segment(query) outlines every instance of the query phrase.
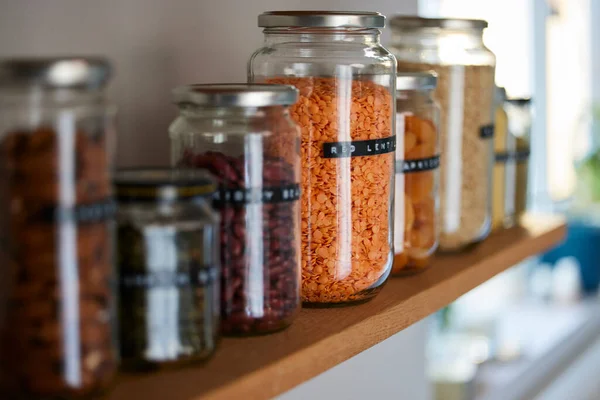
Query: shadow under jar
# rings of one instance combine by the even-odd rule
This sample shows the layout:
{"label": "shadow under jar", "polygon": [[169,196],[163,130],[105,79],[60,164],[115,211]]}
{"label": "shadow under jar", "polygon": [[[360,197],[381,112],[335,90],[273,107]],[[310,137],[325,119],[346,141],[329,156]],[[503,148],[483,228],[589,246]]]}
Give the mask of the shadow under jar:
{"label": "shadow under jar", "polygon": [[435,72],[437,76],[437,86],[434,92],[434,98],[440,107],[440,136],[441,140],[440,167],[440,226],[439,249],[443,251],[459,251],[486,238],[491,230],[491,208],[493,153],[493,127],[495,55],[483,44],[483,32],[487,25],[487,21],[455,19],[432,19],[409,16],[398,16],[391,19],[392,37],[390,49],[398,61],[398,72]]}
{"label": "shadow under jar", "polygon": [[300,99],[290,110],[292,118],[301,126],[301,150],[302,178],[301,182],[302,256],[302,299],[305,306],[322,307],[359,303],[373,298],[380,290],[390,274],[393,261],[394,153],[396,144],[395,125],[395,94],[396,60],[380,43],[380,29],[384,27],[385,17],[379,13],[365,12],[282,11],[262,13],[257,22],[264,30],[265,44],[252,55],[248,67],[249,81],[295,85],[300,90]]}
{"label": "shadow under jar", "polygon": [[432,91],[436,88],[437,77],[431,73],[398,73],[396,85],[397,91],[397,136],[404,138],[402,146],[398,146],[396,152],[396,172],[395,251],[396,255],[393,270],[393,275],[406,275],[422,271],[430,265],[433,254],[437,248],[439,237],[439,161],[440,157],[438,127],[439,121],[439,108],[432,98]]}
{"label": "shadow under jar", "polygon": [[113,228],[114,206],[111,186],[114,109],[105,102],[103,88],[111,73],[106,60],[89,58],[5,59],[0,62],[0,265],[4,273],[0,283],[0,398],[13,400],[90,398],[101,394],[109,388],[117,369],[117,358],[113,321]]}
{"label": "shadow under jar", "polygon": [[174,366],[208,359],[215,350],[219,327],[219,265],[217,244],[219,216],[210,206],[216,183],[205,170],[133,169],[119,171],[115,178],[117,196],[119,203],[117,238],[118,238],[119,316],[121,357],[124,369],[140,370]]}
{"label": "shadow under jar", "polygon": [[180,114],[170,127],[173,163],[180,167],[206,168],[217,178],[220,186],[212,202],[221,215],[220,247],[222,268],[221,305],[221,330],[224,335],[246,335],[270,333],[287,327],[297,314],[300,306],[299,291],[299,237],[299,129],[289,117],[288,106],[297,101],[297,90],[289,85],[193,85],[174,89],[174,100],[180,109]]}

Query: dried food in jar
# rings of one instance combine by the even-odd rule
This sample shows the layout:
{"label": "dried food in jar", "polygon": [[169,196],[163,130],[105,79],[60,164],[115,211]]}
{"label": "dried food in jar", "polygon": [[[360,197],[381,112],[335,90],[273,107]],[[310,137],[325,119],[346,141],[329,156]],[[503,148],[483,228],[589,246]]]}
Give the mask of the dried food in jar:
{"label": "dried food in jar", "polygon": [[72,133],[72,141],[59,140],[60,134],[67,138],[70,133],[58,132],[46,126],[33,130],[7,132],[0,144],[0,201],[3,206],[0,221],[7,234],[0,242],[0,257],[7,269],[7,281],[3,293],[6,308],[2,310],[3,324],[0,330],[0,350],[6,363],[0,363],[0,393],[12,399],[26,398],[85,397],[95,395],[108,389],[118,366],[111,323],[113,294],[112,289],[112,250],[111,231],[114,208],[109,176],[109,164],[103,132],[79,130]]}
{"label": "dried food in jar", "polygon": [[267,333],[283,329],[291,323],[299,308],[299,280],[297,238],[295,231],[299,193],[299,187],[293,166],[280,157],[264,156],[261,174],[263,187],[245,187],[246,162],[244,156],[231,156],[215,151],[194,153],[188,150],[183,155],[180,166],[206,168],[218,178],[220,185],[214,203],[221,216],[221,236],[220,241],[222,270],[221,289],[221,332],[226,335],[242,335]]}
{"label": "dried food in jar", "polygon": [[123,367],[133,370],[141,370],[174,366],[186,363],[207,360],[215,351],[219,321],[219,302],[218,265],[206,263],[212,259],[213,249],[211,245],[215,231],[211,225],[199,220],[190,219],[182,223],[156,220],[146,225],[123,219],[118,228],[119,316],[121,358]]}
{"label": "dried food in jar", "polygon": [[394,176],[394,164],[395,136],[392,129],[393,100],[388,88],[369,81],[311,77],[301,78],[280,77],[267,79],[267,83],[290,84],[300,89],[300,99],[290,109],[291,117],[301,126],[301,156],[302,170],[301,191],[302,241],[301,245],[302,267],[302,299],[307,305],[334,304],[366,300],[374,296],[388,277],[393,259],[391,242],[390,219],[393,211],[392,180]]}
{"label": "dried food in jar", "polygon": [[396,254],[392,273],[396,275],[411,274],[428,266],[431,257],[437,247],[438,237],[438,203],[437,199],[439,162],[438,137],[436,127],[433,121],[410,113],[403,113],[398,115],[399,123],[398,135],[403,135],[405,147],[403,156],[399,154],[396,169],[397,206],[404,204],[404,212],[403,217],[396,220],[398,226],[396,230]]}
{"label": "dried food in jar", "polygon": [[[398,61],[398,71],[434,71],[438,76],[438,85],[433,95],[441,107],[440,126],[441,147],[440,156],[440,234],[439,249],[446,251],[459,250],[471,244],[484,239],[489,233],[491,225],[491,174],[493,159],[493,142],[488,138],[491,132],[494,79],[494,67],[485,65],[443,65]],[[458,91],[461,101],[454,104],[450,103]],[[459,111],[451,114],[451,107]]]}

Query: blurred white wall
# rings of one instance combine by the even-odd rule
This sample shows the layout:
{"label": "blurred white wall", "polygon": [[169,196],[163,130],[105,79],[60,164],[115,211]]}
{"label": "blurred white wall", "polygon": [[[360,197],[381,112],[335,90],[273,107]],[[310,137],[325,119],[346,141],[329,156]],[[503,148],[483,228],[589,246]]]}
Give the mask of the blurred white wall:
{"label": "blurred white wall", "polygon": [[120,110],[119,121],[118,164],[124,166],[163,163],[169,163],[169,146],[167,128],[176,111],[170,102],[170,89],[177,84],[246,81],[246,62],[251,53],[262,44],[262,32],[257,26],[257,15],[266,10],[296,9],[365,10],[379,11],[387,15],[402,13],[417,13],[417,0],[373,0],[368,2],[355,0],[171,0],[0,0],[0,57],[19,55],[94,54],[108,55],[115,63],[116,75],[111,86],[111,93]]}
{"label": "blurred white wall", "polygon": [[[176,111],[170,102],[170,89],[178,84],[246,81],[246,60],[262,41],[262,31],[257,26],[257,15],[265,10],[290,9],[358,10],[378,11],[389,16],[399,13],[417,14],[417,0],[372,0],[367,2],[355,0],[336,1],[330,0],[171,0],[0,0],[0,57],[67,54],[105,54],[114,61],[116,75],[110,87],[110,94],[119,107],[118,163],[122,166],[157,164],[169,164],[167,128]],[[428,398],[424,359],[425,327],[420,324],[405,331],[283,396],[283,398],[330,398],[361,399],[370,394],[373,398],[423,400]]]}

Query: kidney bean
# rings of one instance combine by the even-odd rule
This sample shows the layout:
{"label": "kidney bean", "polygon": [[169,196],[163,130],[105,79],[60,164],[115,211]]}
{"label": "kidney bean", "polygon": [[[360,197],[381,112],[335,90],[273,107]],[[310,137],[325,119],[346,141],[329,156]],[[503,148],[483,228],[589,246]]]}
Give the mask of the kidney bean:
{"label": "kidney bean", "polygon": [[[214,204],[221,211],[221,260],[222,264],[221,307],[221,329],[223,334],[234,335],[261,334],[279,330],[288,326],[299,309],[299,280],[298,239],[294,226],[299,205],[297,200],[280,202],[240,203],[222,202]],[[185,150],[180,166],[206,168],[220,180],[221,189],[245,189],[245,161],[243,157],[234,157],[212,151],[196,154]],[[263,190],[298,184],[293,167],[282,159],[265,157],[263,161]],[[260,257],[250,257],[250,253],[255,251],[257,238],[263,247]],[[248,214],[259,216],[263,224],[261,232],[252,219],[247,218]]]}

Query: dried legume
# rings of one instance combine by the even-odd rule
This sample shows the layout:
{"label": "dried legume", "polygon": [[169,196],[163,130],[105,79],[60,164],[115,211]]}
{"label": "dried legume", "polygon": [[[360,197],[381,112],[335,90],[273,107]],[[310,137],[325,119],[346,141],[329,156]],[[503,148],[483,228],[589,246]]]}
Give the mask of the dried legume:
{"label": "dried legume", "polygon": [[269,201],[264,190],[258,195],[265,197],[257,201],[248,201],[237,199],[237,195],[246,198],[247,194],[245,186],[245,160],[243,156],[235,157],[212,151],[195,154],[187,150],[183,156],[181,165],[208,169],[219,179],[221,186],[215,205],[221,212],[221,252],[222,270],[221,305],[221,327],[224,334],[230,335],[272,332],[287,327],[291,322],[299,307],[299,284],[295,227],[298,190],[293,167],[281,158],[266,156],[263,160],[263,189],[276,188],[287,188],[277,194],[286,198],[279,201]]}
{"label": "dried legume", "polygon": [[[281,77],[268,79],[269,83],[292,84],[300,90],[300,99],[290,110],[291,116],[301,127],[302,192],[301,196],[302,234],[302,300],[306,303],[339,303],[365,300],[375,295],[389,274],[393,258],[391,241],[390,218],[393,210],[392,183],[394,168],[392,117],[394,108],[388,88],[368,81],[310,77],[304,78]],[[336,158],[332,154],[351,153],[350,140],[358,152],[360,145],[354,142],[383,139],[377,146],[392,146],[391,151],[374,155]],[[327,157],[325,144],[331,144]],[[375,150],[375,144],[371,144],[370,150]]]}

